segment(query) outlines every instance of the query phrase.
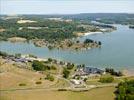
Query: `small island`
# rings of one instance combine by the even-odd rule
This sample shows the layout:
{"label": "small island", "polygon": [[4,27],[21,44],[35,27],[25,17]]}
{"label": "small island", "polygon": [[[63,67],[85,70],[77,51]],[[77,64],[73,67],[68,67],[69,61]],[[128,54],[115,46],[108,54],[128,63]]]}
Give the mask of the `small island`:
{"label": "small island", "polygon": [[100,49],[101,45],[101,42],[99,41],[95,41],[90,39],[86,39],[82,42],[78,40],[64,39],[66,40],[60,41],[53,41],[53,43],[43,40],[40,39],[36,40],[38,39],[34,40],[33,41],[35,45],[35,46],[42,47],[48,47],[50,49],[56,48],[59,49],[64,49],[77,50],[81,50],[93,48],[98,48],[99,47]]}

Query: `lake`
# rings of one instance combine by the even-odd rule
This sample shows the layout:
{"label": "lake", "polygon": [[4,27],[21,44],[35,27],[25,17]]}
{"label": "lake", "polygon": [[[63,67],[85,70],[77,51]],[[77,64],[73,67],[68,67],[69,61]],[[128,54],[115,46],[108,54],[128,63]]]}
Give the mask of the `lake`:
{"label": "lake", "polygon": [[107,67],[113,67],[117,69],[134,69],[134,29],[129,29],[129,27],[125,25],[115,25],[117,28],[117,30],[112,32],[108,32],[103,34],[89,35],[85,37],[81,37],[80,40],[83,40],[87,38],[93,39],[97,41],[101,41],[102,43],[102,47],[100,48],[96,48],[88,50],[75,51],[67,50],[60,50],[56,49],[50,50],[48,48],[44,47],[36,47],[31,43],[13,43],[5,41],[1,41],[0,44],[0,51],[4,51],[10,54],[20,53],[23,54],[32,54],[42,58],[55,58],[61,60],[75,63],[80,64],[84,64],[89,66],[91,65],[93,66],[102,68]]}

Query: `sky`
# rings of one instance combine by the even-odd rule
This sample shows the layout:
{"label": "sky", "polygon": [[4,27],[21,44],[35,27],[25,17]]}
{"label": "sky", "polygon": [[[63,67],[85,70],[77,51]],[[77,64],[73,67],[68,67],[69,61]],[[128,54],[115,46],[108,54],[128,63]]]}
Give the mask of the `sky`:
{"label": "sky", "polygon": [[134,13],[134,0],[0,0],[0,14],[70,14],[87,13]]}

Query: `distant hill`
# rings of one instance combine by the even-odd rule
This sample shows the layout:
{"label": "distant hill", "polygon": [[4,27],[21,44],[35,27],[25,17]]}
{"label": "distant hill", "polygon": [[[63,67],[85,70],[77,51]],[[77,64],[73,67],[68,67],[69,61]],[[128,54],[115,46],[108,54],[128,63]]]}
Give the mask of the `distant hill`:
{"label": "distant hill", "polygon": [[[69,14],[63,15],[65,14],[61,15],[63,14],[59,14],[43,15],[33,15],[35,14],[31,15],[17,15],[20,16],[23,18],[35,18],[33,19],[42,18],[61,18],[66,19],[81,20],[86,21],[97,20],[97,21],[109,24],[114,24],[112,23],[119,24],[133,24],[134,26],[134,14],[122,13],[83,13],[79,14]],[[0,17],[4,16],[8,16],[6,15],[0,15]]]}

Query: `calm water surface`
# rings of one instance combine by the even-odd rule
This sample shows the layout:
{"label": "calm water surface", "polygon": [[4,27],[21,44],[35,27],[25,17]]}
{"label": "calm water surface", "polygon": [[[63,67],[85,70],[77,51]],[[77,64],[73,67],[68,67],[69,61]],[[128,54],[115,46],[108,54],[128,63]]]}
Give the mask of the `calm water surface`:
{"label": "calm water surface", "polygon": [[103,42],[102,43],[102,47],[100,48],[91,49],[86,51],[78,51],[62,50],[58,50],[56,49],[52,50],[48,50],[48,48],[42,47],[36,47],[31,43],[19,43],[3,42],[5,41],[0,42],[0,51],[4,51],[9,53],[12,54],[18,53],[27,54],[33,54],[39,57],[46,58],[52,57],[60,60],[69,61],[74,63],[81,64],[91,65],[103,68],[107,66],[111,66],[117,69],[134,69],[134,29],[129,29],[128,26],[119,25],[115,25],[117,28],[117,30],[113,32],[109,33],[102,34],[90,35],[79,39],[83,40],[86,38],[94,39],[94,40]]}

